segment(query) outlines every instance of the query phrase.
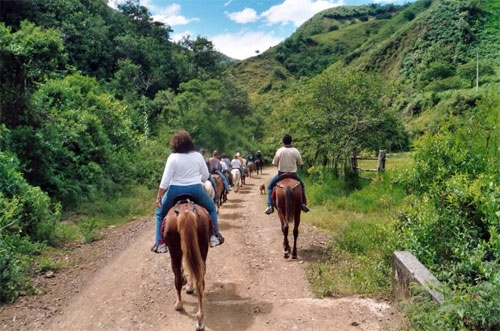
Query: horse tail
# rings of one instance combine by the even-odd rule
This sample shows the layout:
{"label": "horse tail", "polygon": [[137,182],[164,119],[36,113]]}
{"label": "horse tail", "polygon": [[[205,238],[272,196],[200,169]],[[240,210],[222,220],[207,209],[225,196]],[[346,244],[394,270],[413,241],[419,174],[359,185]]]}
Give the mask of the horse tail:
{"label": "horse tail", "polygon": [[295,200],[293,192],[293,190],[291,187],[287,186],[285,189],[285,203],[286,215],[286,219],[288,223],[291,223],[294,218],[295,212]]}
{"label": "horse tail", "polygon": [[177,219],[177,223],[178,231],[180,235],[181,247],[183,254],[184,267],[191,279],[196,280],[196,285],[198,289],[202,289],[206,267],[202,257],[198,240],[197,228],[198,218],[194,211],[186,210],[180,213]]}

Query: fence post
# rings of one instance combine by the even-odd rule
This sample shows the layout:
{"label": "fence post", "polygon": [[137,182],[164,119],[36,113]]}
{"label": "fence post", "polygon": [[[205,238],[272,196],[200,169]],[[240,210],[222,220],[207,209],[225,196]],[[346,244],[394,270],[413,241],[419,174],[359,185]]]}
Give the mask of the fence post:
{"label": "fence post", "polygon": [[357,160],[356,150],[354,147],[351,157],[351,167],[353,171],[357,171],[358,167]]}
{"label": "fence post", "polygon": [[385,150],[379,150],[378,161],[378,171],[385,171],[386,152]]}

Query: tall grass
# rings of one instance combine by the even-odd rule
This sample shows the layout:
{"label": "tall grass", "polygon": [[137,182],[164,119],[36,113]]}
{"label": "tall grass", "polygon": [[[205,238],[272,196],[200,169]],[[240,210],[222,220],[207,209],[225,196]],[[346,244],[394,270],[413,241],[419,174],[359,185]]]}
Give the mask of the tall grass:
{"label": "tall grass", "polygon": [[[63,221],[57,224],[56,235],[59,239],[61,248],[64,243],[73,242],[89,243],[103,238],[105,234],[103,230],[108,227],[123,224],[135,218],[153,215],[155,210],[154,199],[156,193],[156,189],[151,189],[141,185],[135,185],[126,190],[120,195],[108,200],[104,199],[90,203],[82,204],[78,209],[71,213],[63,215]],[[50,254],[54,254],[53,250],[48,250],[44,260],[46,264]],[[59,248],[54,247],[55,251]]]}
{"label": "tall grass", "polygon": [[[313,207],[313,212],[304,215],[304,220],[312,224],[330,236],[325,257],[312,263],[308,269],[308,275],[313,291],[318,297],[340,295],[368,295],[382,297],[389,297],[391,288],[391,258],[393,250],[391,215],[403,199],[404,193],[391,185],[391,176],[410,164],[410,154],[398,154],[388,156],[385,173],[370,173],[371,180],[363,179],[359,180],[358,190],[352,190],[343,178],[336,178],[329,169],[313,170],[314,174],[306,179],[308,200]],[[370,165],[363,165],[367,168],[374,168]]]}

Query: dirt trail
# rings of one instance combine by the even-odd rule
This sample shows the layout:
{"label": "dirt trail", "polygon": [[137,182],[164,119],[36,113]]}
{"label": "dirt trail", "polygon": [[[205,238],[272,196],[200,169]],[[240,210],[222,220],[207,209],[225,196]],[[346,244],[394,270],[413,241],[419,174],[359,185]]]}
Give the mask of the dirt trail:
{"label": "dirt trail", "polygon": [[[247,179],[246,184],[238,193],[230,192],[228,202],[220,208],[219,223],[226,242],[221,246],[210,249],[207,262],[205,309],[206,331],[237,330],[273,331],[284,330],[318,331],[329,330],[397,330],[402,324],[402,316],[388,303],[359,297],[315,299],[310,291],[304,269],[323,247],[326,240],[311,227],[304,223],[300,227],[298,260],[284,260],[282,253],[282,237],[277,214],[265,215],[265,196],[259,193],[260,184],[267,183],[274,172],[268,168],[264,173]],[[162,330],[175,331],[194,330],[196,321],[196,297],[184,294],[184,312],[174,311],[175,292],[169,254],[153,254],[149,249],[154,239],[154,221],[152,217],[132,221],[120,227],[108,229],[106,238],[93,244],[75,247],[59,258],[71,263],[73,267],[41,275],[34,282],[47,291],[45,295],[22,297],[10,306],[0,309],[0,322],[4,330]]]}

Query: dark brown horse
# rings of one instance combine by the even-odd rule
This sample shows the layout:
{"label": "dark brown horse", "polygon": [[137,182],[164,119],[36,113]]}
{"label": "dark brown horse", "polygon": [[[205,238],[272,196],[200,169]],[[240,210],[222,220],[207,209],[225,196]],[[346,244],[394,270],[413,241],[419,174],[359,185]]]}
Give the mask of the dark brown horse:
{"label": "dark brown horse", "polygon": [[180,200],[169,211],[165,217],[163,223],[162,237],[167,244],[171,259],[171,265],[175,278],[175,287],[177,291],[177,297],[175,305],[175,309],[179,311],[183,309],[181,294],[182,287],[186,282],[183,272],[188,276],[189,281],[195,284],[198,300],[197,325],[196,330],[204,330],[204,320],[203,301],[205,285],[206,260],[208,252],[211,222],[208,212],[202,207],[189,200]]}
{"label": "dark brown horse", "polygon": [[261,175],[262,173],[263,162],[260,158],[255,161],[255,166],[256,174],[259,174],[259,171]]}
{"label": "dark brown horse", "polygon": [[[303,194],[300,182],[293,177],[293,175],[285,174],[280,177],[280,179],[274,188],[273,196],[273,202],[276,207],[281,224],[282,231],[284,236],[283,244],[284,252],[284,258],[289,258],[291,252],[293,260],[297,258],[297,241],[299,230],[302,201]],[[288,239],[289,224],[293,222],[293,235],[294,239],[293,246],[293,250],[291,251]]]}

